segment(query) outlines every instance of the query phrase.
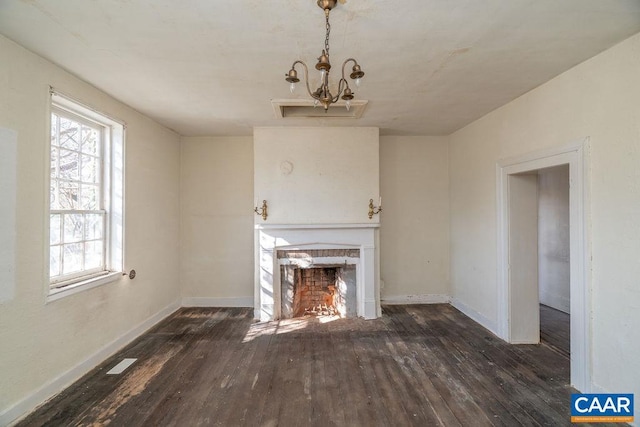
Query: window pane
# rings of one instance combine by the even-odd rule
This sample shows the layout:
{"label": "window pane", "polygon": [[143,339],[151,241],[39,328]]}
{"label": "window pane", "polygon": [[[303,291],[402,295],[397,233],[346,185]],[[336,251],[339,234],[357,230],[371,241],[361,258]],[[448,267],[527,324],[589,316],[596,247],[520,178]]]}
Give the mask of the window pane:
{"label": "window pane", "polygon": [[60,275],[61,246],[50,246],[50,277],[52,277]]}
{"label": "window pane", "polygon": [[85,210],[96,210],[100,208],[99,204],[99,200],[98,187],[94,185],[88,185],[84,184],[81,186],[82,192],[81,191],[82,196],[81,205],[80,209]]}
{"label": "window pane", "polygon": [[86,233],[85,240],[103,239],[104,216],[100,214],[85,214]]}
{"label": "window pane", "polygon": [[60,209],[78,209],[79,202],[78,197],[78,184],[70,182],[59,182],[59,191],[57,203]]}
{"label": "window pane", "polygon": [[97,268],[102,266],[103,254],[103,241],[85,242],[85,269],[90,269]]}
{"label": "window pane", "polygon": [[59,201],[58,184],[55,180],[51,182],[50,193],[50,209],[56,210],[60,208]]}
{"label": "window pane", "polygon": [[60,145],[65,148],[73,150],[80,150],[79,137],[79,124],[76,122],[60,116]]}
{"label": "window pane", "polygon": [[51,118],[51,144],[54,145],[59,145],[58,138],[57,139],[58,133],[57,135],[58,129],[58,122],[57,124],[58,116],[54,113],[52,113]]}
{"label": "window pane", "polygon": [[57,166],[58,162],[59,150],[58,148],[52,147],[51,151],[51,155],[50,164],[51,165],[50,169],[51,175],[50,173],[51,178],[55,178],[57,175]]}
{"label": "window pane", "polygon": [[60,162],[59,167],[59,176],[61,179],[72,180],[79,180],[79,153],[62,149],[61,149],[59,153]]}
{"label": "window pane", "polygon": [[81,176],[81,180],[84,182],[95,183],[99,183],[99,163],[98,158],[86,155],[82,155]]}
{"label": "window pane", "polygon": [[85,246],[81,243],[70,244],[64,245],[63,253],[63,274],[67,274],[77,272],[82,270],[83,246]]}
{"label": "window pane", "polygon": [[83,214],[64,214],[64,243],[68,243],[81,241],[83,238],[84,223],[83,222]]}
{"label": "window pane", "polygon": [[51,214],[50,217],[50,245],[53,245],[61,243],[61,214]]}
{"label": "window pane", "polygon": [[100,151],[99,142],[99,132],[95,129],[83,126],[82,131],[82,152],[88,154],[94,155],[95,156],[99,155],[99,149]]}

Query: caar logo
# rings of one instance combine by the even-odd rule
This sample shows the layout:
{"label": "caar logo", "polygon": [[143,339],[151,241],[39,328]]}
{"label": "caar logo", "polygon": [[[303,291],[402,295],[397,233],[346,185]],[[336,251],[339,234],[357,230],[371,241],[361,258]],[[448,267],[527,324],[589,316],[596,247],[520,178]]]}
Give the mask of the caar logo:
{"label": "caar logo", "polygon": [[634,394],[571,394],[571,421],[575,423],[606,422],[624,422],[626,423],[634,421]]}

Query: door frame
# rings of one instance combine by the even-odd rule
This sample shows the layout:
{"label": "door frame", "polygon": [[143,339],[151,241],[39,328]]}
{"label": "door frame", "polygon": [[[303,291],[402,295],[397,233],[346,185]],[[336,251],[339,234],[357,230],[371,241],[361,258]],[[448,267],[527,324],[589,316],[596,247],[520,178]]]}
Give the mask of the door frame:
{"label": "door frame", "polygon": [[497,243],[498,291],[497,332],[499,337],[511,343],[511,309],[510,304],[511,289],[509,256],[510,252],[509,233],[509,210],[510,204],[508,186],[509,176],[565,164],[569,164],[570,200],[570,311],[571,326],[570,333],[571,385],[585,393],[591,391],[591,361],[592,357],[591,328],[591,256],[589,216],[589,138],[586,137],[578,141],[559,147],[529,153],[499,160],[496,168],[497,190]]}

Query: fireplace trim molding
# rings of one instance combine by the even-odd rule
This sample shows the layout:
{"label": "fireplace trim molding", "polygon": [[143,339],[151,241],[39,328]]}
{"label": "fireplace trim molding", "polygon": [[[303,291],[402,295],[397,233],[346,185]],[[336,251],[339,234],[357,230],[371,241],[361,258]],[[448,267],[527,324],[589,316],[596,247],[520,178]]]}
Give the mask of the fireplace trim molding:
{"label": "fireplace trim molding", "polygon": [[359,223],[355,224],[255,224],[255,272],[254,317],[261,321],[277,320],[280,315],[280,293],[281,289],[280,264],[288,262],[286,257],[278,261],[277,251],[282,250],[348,249],[360,249],[360,258],[356,261],[350,257],[343,257],[348,264],[356,265],[357,284],[356,295],[357,316],[367,319],[373,319],[381,316],[379,284],[379,223]]}

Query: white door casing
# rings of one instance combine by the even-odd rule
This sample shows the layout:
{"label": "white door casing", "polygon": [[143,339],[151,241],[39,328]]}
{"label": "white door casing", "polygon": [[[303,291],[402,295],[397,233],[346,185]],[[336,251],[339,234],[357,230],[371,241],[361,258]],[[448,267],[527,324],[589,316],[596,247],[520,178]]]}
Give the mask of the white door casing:
{"label": "white door casing", "polygon": [[510,239],[511,221],[509,184],[513,176],[550,167],[568,164],[570,176],[570,300],[571,330],[570,334],[571,364],[571,384],[577,389],[583,392],[591,392],[591,357],[592,353],[591,338],[591,258],[589,224],[589,138],[587,137],[565,146],[538,151],[515,157],[499,160],[496,169],[497,190],[498,272],[498,318],[497,331],[499,336],[506,341],[516,343],[518,338],[515,334],[518,322],[523,319],[513,319],[522,314],[526,315],[526,311],[518,311],[517,307],[512,307],[514,290],[510,268],[509,255],[513,253]]}

